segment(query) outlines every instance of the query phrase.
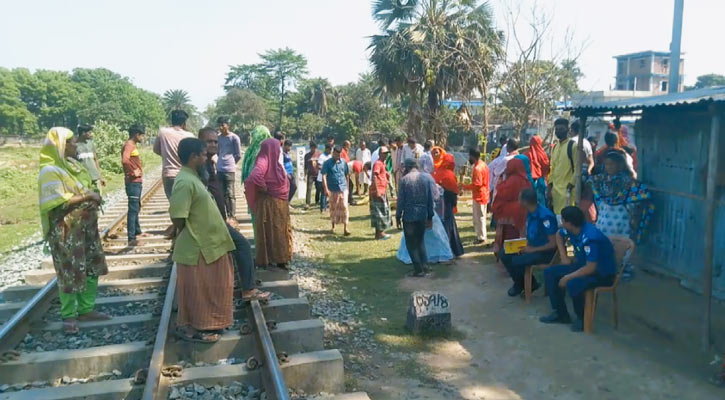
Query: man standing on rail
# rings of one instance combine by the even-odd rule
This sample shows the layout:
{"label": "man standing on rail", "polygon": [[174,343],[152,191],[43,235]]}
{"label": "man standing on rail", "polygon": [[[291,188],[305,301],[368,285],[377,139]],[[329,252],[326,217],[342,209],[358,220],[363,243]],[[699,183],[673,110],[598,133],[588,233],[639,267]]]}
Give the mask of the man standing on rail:
{"label": "man standing on rail", "polygon": [[222,116],[217,119],[217,123],[220,134],[218,137],[218,156],[217,169],[220,180],[222,184],[227,218],[233,220],[235,219],[236,212],[235,201],[236,203],[235,192],[235,177],[236,165],[241,159],[241,143],[239,137],[235,133],[230,130],[229,118]]}
{"label": "man standing on rail", "polygon": [[[195,137],[191,132],[186,131],[186,122],[189,116],[184,110],[173,110],[171,113],[171,122],[172,126],[161,128],[153,147],[153,151],[162,157],[162,178],[164,191],[167,198],[170,198],[174,184],[175,179],[182,166],[178,153],[178,146],[182,139]],[[165,235],[169,237],[173,236],[173,225],[166,230]]]}
{"label": "man standing on rail", "polygon": [[124,170],[125,182],[125,189],[128,200],[127,225],[128,246],[138,246],[141,244],[137,241],[137,237],[144,237],[148,234],[142,233],[139,220],[140,202],[142,190],[143,172],[143,167],[137,146],[143,139],[145,135],[145,127],[141,125],[134,125],[129,128],[129,138],[124,144],[122,150],[122,165]]}
{"label": "man standing on rail", "polygon": [[177,233],[172,259],[177,265],[177,300],[178,304],[177,335],[184,340],[197,342],[212,343],[218,341],[220,337],[218,331],[229,327],[233,322],[233,262],[229,252],[235,251],[235,246],[220,212],[200,177],[205,175],[205,164],[207,159],[206,146],[201,140],[194,138],[185,138],[178,143],[178,151],[179,159],[183,165],[176,177],[170,198],[169,213]]}
{"label": "man standing on rail", "polygon": [[[226,225],[232,239],[236,248],[232,255],[239,273],[239,279],[242,286],[242,298],[246,300],[259,299],[267,299],[271,294],[268,292],[263,292],[256,288],[256,280],[254,276],[254,262],[251,248],[247,240],[233,225],[227,222]],[[199,139],[206,144],[206,157],[203,174],[201,178],[206,185],[207,189],[214,199],[218,209],[224,220],[229,221],[225,209],[225,201],[221,174],[217,174],[217,164],[214,157],[217,153],[219,136],[213,128],[207,127],[199,130]],[[237,220],[232,220],[235,225]]]}
{"label": "man standing on rail", "polygon": [[87,169],[91,179],[92,185],[92,189],[99,194],[101,193],[101,187],[107,185],[101,174],[101,170],[92,137],[93,125],[78,125],[78,131],[77,160]]}

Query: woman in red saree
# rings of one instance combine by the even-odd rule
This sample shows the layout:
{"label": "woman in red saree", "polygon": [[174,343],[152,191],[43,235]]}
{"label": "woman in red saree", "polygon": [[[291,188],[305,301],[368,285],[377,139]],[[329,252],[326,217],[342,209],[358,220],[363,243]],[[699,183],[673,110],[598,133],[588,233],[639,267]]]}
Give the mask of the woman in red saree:
{"label": "woman in red saree", "polygon": [[540,204],[546,205],[546,190],[547,186],[546,179],[550,171],[550,161],[545,151],[542,146],[542,140],[540,136],[535,135],[530,138],[530,147],[526,154],[530,158],[531,173],[534,184],[534,188],[537,194],[538,203]]}
{"label": "woman in red saree", "polygon": [[514,158],[508,162],[504,173],[505,179],[498,184],[496,189],[497,193],[492,206],[492,212],[497,224],[496,229],[496,235],[494,245],[494,254],[498,254],[505,240],[522,237],[525,233],[526,211],[519,203],[519,194],[524,189],[532,187],[531,183],[528,178],[524,164],[520,159]]}
{"label": "woman in red saree", "polygon": [[443,214],[441,218],[448,237],[452,253],[457,258],[463,255],[464,251],[455,220],[455,215],[457,211],[458,185],[455,173],[455,160],[453,154],[444,154],[440,163],[435,169],[432,175],[436,183],[444,189],[443,202]]}

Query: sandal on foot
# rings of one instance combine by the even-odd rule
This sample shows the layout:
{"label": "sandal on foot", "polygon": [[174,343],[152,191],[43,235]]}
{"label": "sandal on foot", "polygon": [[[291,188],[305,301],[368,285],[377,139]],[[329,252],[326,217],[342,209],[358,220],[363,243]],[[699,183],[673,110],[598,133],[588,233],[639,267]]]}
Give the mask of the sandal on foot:
{"label": "sandal on foot", "polygon": [[95,321],[108,320],[112,319],[112,317],[104,313],[96,311],[90,311],[90,312],[78,316],[78,320],[81,321]]}
{"label": "sandal on foot", "polygon": [[253,294],[249,296],[242,296],[243,301],[248,302],[248,301],[257,300],[266,300],[270,298],[272,294],[272,293],[264,291],[262,291],[258,289],[253,289]]}
{"label": "sandal on foot", "polygon": [[189,335],[188,332],[183,329],[177,329],[176,334],[179,338],[185,341],[191,342],[204,343],[216,343],[220,339],[221,335],[218,333],[211,332],[195,331],[193,334]]}
{"label": "sandal on foot", "polygon": [[74,319],[66,319],[68,320],[63,320],[63,324],[62,325],[64,333],[70,335],[75,335],[79,333],[80,332],[80,328],[78,325],[78,321]]}

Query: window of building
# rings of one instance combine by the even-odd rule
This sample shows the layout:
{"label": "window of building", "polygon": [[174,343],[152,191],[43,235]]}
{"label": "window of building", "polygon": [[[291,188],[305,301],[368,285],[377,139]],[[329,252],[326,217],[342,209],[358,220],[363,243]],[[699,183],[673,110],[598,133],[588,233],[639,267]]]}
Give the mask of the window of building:
{"label": "window of building", "polygon": [[669,60],[666,58],[665,57],[662,61],[662,65],[666,68],[667,68]]}
{"label": "window of building", "polygon": [[624,61],[618,61],[617,66],[617,75],[623,75],[625,67],[624,69],[625,64]]}
{"label": "window of building", "polygon": [[660,84],[660,89],[662,92],[666,92],[668,89],[668,82],[666,81],[661,81]]}
{"label": "window of building", "polygon": [[642,58],[639,62],[639,66],[640,68],[644,68],[645,66],[645,60],[643,59]]}

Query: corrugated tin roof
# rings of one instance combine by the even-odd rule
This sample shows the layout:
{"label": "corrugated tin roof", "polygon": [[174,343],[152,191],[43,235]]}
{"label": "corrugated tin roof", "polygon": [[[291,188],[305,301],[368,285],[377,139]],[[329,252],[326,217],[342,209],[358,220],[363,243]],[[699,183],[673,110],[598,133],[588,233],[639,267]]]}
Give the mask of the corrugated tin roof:
{"label": "corrugated tin roof", "polygon": [[664,51],[658,51],[649,50],[645,51],[614,56],[612,57],[616,59],[625,58],[636,58],[648,56],[649,57],[653,55],[656,56],[662,56],[669,57],[671,53]]}
{"label": "corrugated tin roof", "polygon": [[568,109],[576,111],[602,112],[620,110],[634,110],[660,106],[672,106],[690,104],[694,104],[702,102],[716,102],[725,101],[725,86],[716,86],[707,88],[676,93],[658,96],[635,98],[622,100],[599,102],[583,102],[575,105]]}

